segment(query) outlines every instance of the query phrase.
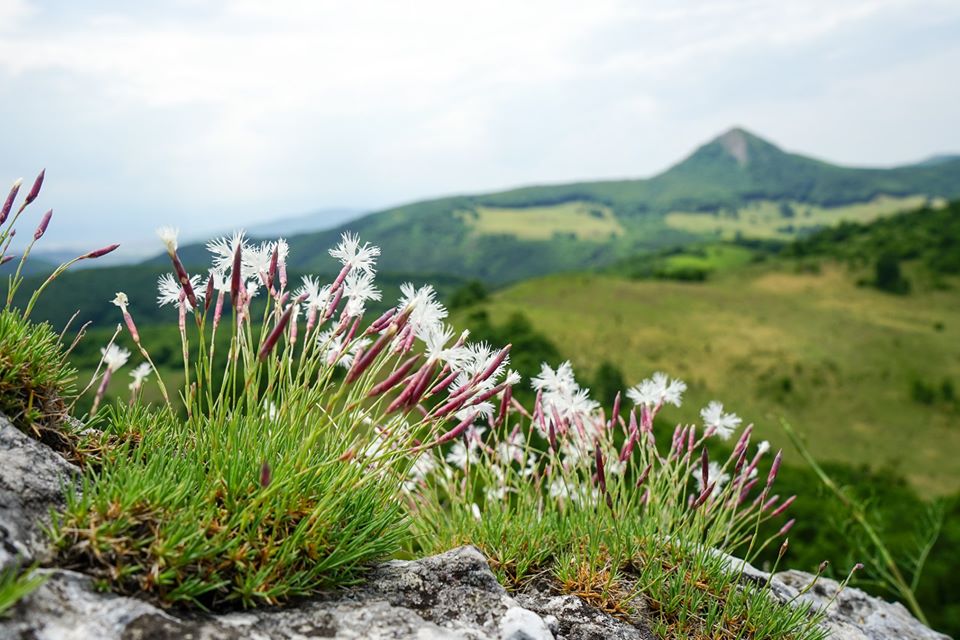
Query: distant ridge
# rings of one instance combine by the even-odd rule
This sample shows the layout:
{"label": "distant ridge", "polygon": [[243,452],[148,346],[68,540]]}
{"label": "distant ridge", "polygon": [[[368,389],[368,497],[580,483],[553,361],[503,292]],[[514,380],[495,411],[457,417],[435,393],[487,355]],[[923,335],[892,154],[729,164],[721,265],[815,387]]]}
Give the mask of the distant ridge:
{"label": "distant ridge", "polygon": [[[331,268],[325,252],[343,231],[350,230],[383,247],[382,269],[394,272],[432,274],[441,273],[499,283],[561,271],[600,267],[629,255],[716,238],[720,234],[788,238],[849,219],[864,221],[945,199],[960,198],[960,156],[937,156],[921,163],[888,169],[842,167],[785,150],[744,128],[735,127],[725,131],[661,173],[647,179],[612,180],[526,187],[492,193],[457,196],[416,202],[365,215],[327,230],[289,236],[295,268],[319,270]],[[184,248],[185,260],[203,265],[207,259],[201,244]]]}

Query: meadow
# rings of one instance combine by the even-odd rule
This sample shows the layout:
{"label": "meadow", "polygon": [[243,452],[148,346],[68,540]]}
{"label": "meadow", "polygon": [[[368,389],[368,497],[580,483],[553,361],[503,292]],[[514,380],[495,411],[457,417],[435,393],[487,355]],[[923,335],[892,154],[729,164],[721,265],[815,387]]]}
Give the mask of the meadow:
{"label": "meadow", "polygon": [[[925,496],[941,495],[960,491],[960,462],[953,453],[960,448],[960,407],[949,389],[960,382],[960,310],[954,290],[929,289],[915,292],[907,299],[857,285],[858,273],[829,260],[815,268],[801,269],[794,263],[749,265],[722,271],[703,283],[662,280],[632,280],[612,275],[593,274],[554,276],[528,281],[493,294],[482,306],[497,323],[520,311],[540,333],[548,336],[577,367],[592,372],[601,361],[615,364],[630,381],[654,369],[687,379],[691,401],[677,418],[693,422],[697,408],[720,397],[756,425],[758,435],[776,444],[786,444],[779,422],[782,416],[797,426],[818,458],[890,469],[907,477]],[[935,389],[933,399],[917,398],[917,388]]]}
{"label": "meadow", "polygon": [[[710,212],[694,211],[671,211],[663,218],[667,226],[696,234],[713,235],[718,238],[730,240],[738,237],[787,240],[844,222],[867,223],[926,205],[929,199],[921,195],[900,196],[878,195],[868,201],[834,206],[825,206],[791,200],[776,201],[763,199],[749,202],[737,207]],[[934,206],[941,207],[946,204],[942,199],[934,199]]]}

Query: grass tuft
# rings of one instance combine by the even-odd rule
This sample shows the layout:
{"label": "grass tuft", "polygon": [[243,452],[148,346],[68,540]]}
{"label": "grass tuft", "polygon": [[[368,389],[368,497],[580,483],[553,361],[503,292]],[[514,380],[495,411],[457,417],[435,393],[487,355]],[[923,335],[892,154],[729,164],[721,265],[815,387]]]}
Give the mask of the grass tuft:
{"label": "grass tuft", "polygon": [[76,372],[68,363],[59,337],[47,323],[35,324],[23,318],[17,310],[3,309],[0,313],[0,412],[4,413],[18,429],[61,451],[69,447],[69,441],[59,427],[67,415],[66,398],[72,395]]}

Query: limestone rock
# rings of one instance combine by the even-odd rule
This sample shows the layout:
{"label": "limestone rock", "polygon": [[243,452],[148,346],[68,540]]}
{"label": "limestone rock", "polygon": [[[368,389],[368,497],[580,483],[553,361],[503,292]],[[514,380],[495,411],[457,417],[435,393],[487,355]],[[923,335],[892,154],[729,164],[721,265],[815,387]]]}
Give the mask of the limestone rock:
{"label": "limestone rock", "polygon": [[[825,626],[831,631],[829,637],[833,640],[949,640],[948,636],[929,629],[912,616],[904,606],[898,603],[890,603],[847,585],[826,610]],[[785,571],[774,575],[771,584],[777,597],[784,601],[792,599],[812,582],[814,575],[797,571]],[[835,580],[820,578],[807,592],[797,598],[798,603],[811,603],[817,610],[827,605],[838,591],[840,586]]]}
{"label": "limestone rock", "polygon": [[0,415],[0,571],[14,564],[27,564],[46,557],[48,544],[42,527],[49,523],[50,510],[63,505],[63,488],[77,470],[51,449],[18,430],[5,416]]}

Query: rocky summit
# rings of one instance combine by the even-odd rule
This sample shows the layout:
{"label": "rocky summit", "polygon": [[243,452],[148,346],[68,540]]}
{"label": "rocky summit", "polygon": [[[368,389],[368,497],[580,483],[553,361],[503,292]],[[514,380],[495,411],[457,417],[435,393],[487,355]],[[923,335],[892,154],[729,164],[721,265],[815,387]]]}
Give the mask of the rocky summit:
{"label": "rocky summit", "polygon": [[[548,590],[509,594],[497,581],[484,556],[475,547],[462,547],[421,560],[385,562],[372,570],[362,585],[280,608],[265,608],[218,614],[165,610],[145,601],[98,591],[89,576],[48,565],[51,557],[42,530],[52,510],[60,506],[78,470],[48,448],[31,439],[0,416],[0,567],[47,562],[38,572],[48,578],[42,586],[17,604],[0,623],[0,640],[199,640],[336,638],[340,639],[589,640],[657,640],[641,617],[629,622],[614,618],[576,596],[553,593]],[[772,596],[782,601],[810,602],[819,607],[829,603],[825,622],[830,638],[841,640],[942,640],[948,638],[920,624],[900,604],[891,604],[849,586],[834,598],[839,584],[822,578],[807,590],[813,576],[792,570],[770,576],[745,564],[742,579],[770,582]]]}

